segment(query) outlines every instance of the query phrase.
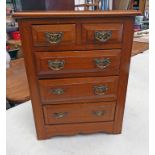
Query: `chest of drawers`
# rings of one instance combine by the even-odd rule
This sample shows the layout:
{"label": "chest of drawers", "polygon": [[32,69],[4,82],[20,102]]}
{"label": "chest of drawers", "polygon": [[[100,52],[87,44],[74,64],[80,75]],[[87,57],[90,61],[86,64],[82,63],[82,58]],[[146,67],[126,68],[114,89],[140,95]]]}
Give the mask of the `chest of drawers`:
{"label": "chest of drawers", "polygon": [[100,12],[96,11],[92,12],[76,12],[73,11],[69,12],[18,12],[13,15],[17,18],[19,23],[26,68],[30,90],[37,135],[38,139],[44,139],[59,135],[66,135],[81,134],[101,132],[117,134],[121,133],[127,85],[131,52],[133,35],[134,16],[140,13],[136,11],[121,11]]}

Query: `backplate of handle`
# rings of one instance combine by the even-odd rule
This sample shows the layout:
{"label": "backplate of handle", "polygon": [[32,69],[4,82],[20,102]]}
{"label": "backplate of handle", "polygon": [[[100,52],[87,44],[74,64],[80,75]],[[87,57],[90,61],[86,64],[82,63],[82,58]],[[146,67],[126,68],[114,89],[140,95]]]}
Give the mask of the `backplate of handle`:
{"label": "backplate of handle", "polygon": [[60,95],[64,94],[65,90],[64,92],[64,89],[60,88],[54,88],[56,89],[51,89],[50,92],[51,94],[56,95]]}
{"label": "backplate of handle", "polygon": [[63,118],[64,117],[69,113],[65,112],[60,112],[56,113],[53,113],[52,116],[56,118]]}
{"label": "backplate of handle", "polygon": [[51,70],[58,71],[63,69],[65,64],[65,61],[63,60],[48,60],[48,66]]}
{"label": "backplate of handle", "polygon": [[94,86],[94,93],[97,95],[104,95],[108,89],[108,87],[104,85],[99,85],[101,86]]}
{"label": "backplate of handle", "polygon": [[106,113],[105,112],[104,110],[100,110],[96,111],[93,111],[93,114],[97,116],[102,116]]}
{"label": "backplate of handle", "polygon": [[109,40],[112,36],[112,31],[108,30],[106,31],[95,31],[95,36],[94,34],[95,39],[101,42],[105,42]]}
{"label": "backplate of handle", "polygon": [[103,69],[107,68],[107,65],[108,67],[111,62],[109,58],[105,58],[99,59],[97,58],[94,60],[97,67],[101,69]]}
{"label": "backplate of handle", "polygon": [[63,37],[63,32],[45,32],[45,37],[47,41],[51,44],[56,44],[60,43]]}

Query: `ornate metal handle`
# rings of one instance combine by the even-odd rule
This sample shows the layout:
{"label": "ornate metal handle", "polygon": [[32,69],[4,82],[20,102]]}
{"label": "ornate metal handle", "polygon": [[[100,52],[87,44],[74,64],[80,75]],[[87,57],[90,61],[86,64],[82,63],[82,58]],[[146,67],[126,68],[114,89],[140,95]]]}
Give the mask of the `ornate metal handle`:
{"label": "ornate metal handle", "polygon": [[48,42],[52,44],[58,44],[60,41],[61,43],[61,41],[63,37],[63,32],[45,32],[45,37]]}
{"label": "ornate metal handle", "polygon": [[108,89],[108,87],[103,85],[101,86],[94,86],[94,93],[97,95],[104,95],[105,93]]}
{"label": "ornate metal handle", "polygon": [[58,113],[53,113],[53,116],[56,118],[61,118],[65,117],[68,113],[66,112],[62,112]]}
{"label": "ornate metal handle", "polygon": [[104,69],[111,63],[109,58],[105,58],[101,59],[96,59],[94,60],[97,67],[101,69]]}
{"label": "ornate metal handle", "polygon": [[60,95],[64,94],[64,89],[60,88],[55,88],[57,89],[51,89],[50,92],[51,93],[55,95]]}
{"label": "ornate metal handle", "polygon": [[112,35],[112,31],[95,31],[95,39],[101,42],[105,42],[110,39]]}
{"label": "ornate metal handle", "polygon": [[93,111],[93,114],[97,116],[102,116],[106,113],[105,112],[104,110],[101,110],[97,111]]}
{"label": "ornate metal handle", "polygon": [[63,60],[48,60],[48,67],[53,70],[56,71],[58,71],[64,68],[65,61]]}

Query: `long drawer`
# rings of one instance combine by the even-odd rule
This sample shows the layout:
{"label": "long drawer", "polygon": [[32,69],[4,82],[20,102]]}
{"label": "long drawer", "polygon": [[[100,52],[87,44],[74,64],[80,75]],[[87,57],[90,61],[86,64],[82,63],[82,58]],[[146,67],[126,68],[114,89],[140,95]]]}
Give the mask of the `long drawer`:
{"label": "long drawer", "polygon": [[98,122],[109,121],[113,121],[114,117],[115,107],[115,102],[100,102],[98,103],[89,103],[75,104],[57,105],[47,105],[43,107],[44,114],[45,118],[45,123],[48,124],[58,124],[73,123],[92,122]]}
{"label": "long drawer", "polygon": [[119,75],[120,55],[121,50],[98,50],[96,51],[84,51],[64,52],[36,52],[35,54],[35,58],[37,69],[37,73],[40,78],[52,78],[75,77],[96,76],[118,75]]}
{"label": "long drawer", "polygon": [[117,76],[113,76],[111,77],[99,77],[79,78],[71,78],[63,79],[43,80],[39,80],[39,84],[41,99],[43,104],[48,104],[67,103],[83,102],[96,101],[112,101],[117,99],[117,96],[116,91],[117,93],[118,78]]}

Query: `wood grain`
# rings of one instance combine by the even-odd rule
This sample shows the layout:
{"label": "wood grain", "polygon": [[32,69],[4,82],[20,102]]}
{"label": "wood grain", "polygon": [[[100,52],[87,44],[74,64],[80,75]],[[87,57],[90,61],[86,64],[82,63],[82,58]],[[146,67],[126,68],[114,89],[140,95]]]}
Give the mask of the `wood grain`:
{"label": "wood grain", "polygon": [[11,67],[6,70],[6,96],[7,100],[11,102],[11,103],[15,103],[17,104],[25,102],[29,100],[30,100],[29,88],[27,79],[26,74],[24,62],[24,59],[22,58],[19,59],[11,61],[10,66]]}
{"label": "wood grain", "polygon": [[[111,23],[89,24],[82,24],[82,43],[85,44],[96,44],[100,45],[104,50],[104,46],[108,44],[110,49],[112,47],[109,45],[117,46],[121,47],[122,41],[123,24],[119,23],[115,23],[111,22]],[[104,43],[96,40],[94,38],[95,31],[111,31],[112,35],[110,39],[109,39],[105,42]]]}
{"label": "wood grain", "polygon": [[147,50],[149,49],[149,43],[141,42],[134,41],[133,43],[132,50],[132,56],[134,56],[138,54],[142,53]]}
{"label": "wood grain", "polygon": [[73,17],[74,18],[83,17],[81,18],[86,17],[115,17],[130,16],[128,17],[132,16],[141,15],[141,13],[140,11],[132,10],[112,10],[108,11],[42,11],[26,12],[15,12],[13,15],[13,17],[18,18],[23,18],[21,19],[28,18],[57,18],[62,17],[60,18],[66,17],[64,18]]}
{"label": "wood grain", "polygon": [[[100,76],[115,75],[119,75],[120,55],[121,50],[98,50],[94,51],[77,51],[69,52],[71,51],[61,52],[36,52],[35,55],[36,60],[37,72],[39,78],[54,78],[73,77],[77,77]],[[58,70],[51,69],[49,66],[48,61],[62,61],[64,62],[64,66],[62,69]],[[107,59],[111,62],[106,66],[105,64],[105,68],[98,68],[101,66],[97,66],[96,59],[100,60]]]}
{"label": "wood grain", "polygon": [[[33,25],[32,28],[32,33],[34,46],[51,46],[51,48],[54,46],[59,47],[57,46],[69,45],[73,44],[74,45],[76,41],[75,24],[54,24],[56,25],[52,24],[54,25]],[[56,33],[60,32],[63,33],[62,39],[61,40],[59,44],[52,44],[49,42],[48,41],[45,36],[45,33],[48,33],[46,32],[51,33]]]}
{"label": "wood grain", "polygon": [[[81,102],[100,101],[112,101],[117,99],[116,93],[117,91],[117,87],[118,77],[116,76],[112,76],[110,77],[97,77],[91,78],[93,77],[87,78],[73,78],[46,80],[39,80],[40,93],[43,104],[51,104],[72,103]],[[105,86],[107,87],[107,91],[106,89],[105,93],[100,94],[96,94],[94,89],[98,86]],[[57,94],[51,93],[53,92],[51,91],[56,89],[63,89],[64,93],[62,94]]]}
{"label": "wood grain", "polygon": [[[100,50],[107,49],[117,49],[122,48],[122,43],[120,42],[121,35],[121,28],[123,27],[120,27],[115,30],[114,29],[115,26],[119,25],[123,25],[123,18],[106,18],[96,17],[95,20],[91,20],[93,19],[89,17],[87,18],[67,18],[61,19],[63,18],[57,18],[53,20],[48,20],[48,18],[44,19],[31,19],[27,20],[27,24],[28,23],[33,27],[32,25],[41,25],[45,26],[50,25],[56,25],[56,23],[59,23],[60,26],[66,24],[66,19],[68,25],[76,25],[75,32],[76,30],[76,39],[75,44],[69,43],[71,44],[61,44],[61,43],[55,45],[51,44],[46,44],[42,42],[40,46],[34,46],[34,43],[32,42],[30,43],[31,47],[31,49],[35,52],[40,52],[47,51],[51,52],[51,51],[55,52],[58,51],[62,51],[71,50],[69,51],[78,50],[95,50],[102,49]],[[89,43],[85,44],[82,42],[83,38],[82,30],[84,30],[82,27],[82,25],[88,25],[86,24],[91,25],[89,24],[95,25],[99,25],[103,24],[104,25],[113,24],[115,25],[112,30],[113,30],[114,34],[113,35],[115,39],[116,40],[111,39],[113,40],[102,43],[96,42],[94,37],[91,36],[91,41],[93,37],[94,39],[94,43]],[[116,33],[117,31],[117,34],[120,34],[120,36],[116,37]],[[101,30],[105,28],[103,26]],[[119,41],[119,42],[114,43],[116,42],[114,41]],[[31,35],[33,36],[33,32]],[[95,32],[94,30],[93,34]],[[60,46],[59,46],[60,44],[62,45]]]}
{"label": "wood grain", "polygon": [[47,136],[42,139],[45,139],[50,138],[54,136],[70,136],[80,134],[86,134],[103,133],[109,133],[109,134],[113,132],[113,123],[112,121],[110,122],[103,122],[87,123],[83,123],[71,124],[67,124],[51,125],[47,125],[45,126],[46,130]]}
{"label": "wood grain", "polygon": [[134,18],[130,17],[126,18],[128,17],[124,18],[124,27],[123,42],[123,46],[121,56],[120,76],[119,79],[119,85],[117,93],[118,98],[116,106],[115,116],[114,127],[114,133],[121,133],[122,129],[123,118],[125,105],[126,95],[128,80],[129,70],[130,64],[131,54],[133,39],[133,30]]}
{"label": "wood grain", "polygon": [[42,109],[41,104],[38,88],[37,83],[37,78],[35,72],[35,67],[34,62],[33,55],[31,51],[31,48],[30,43],[32,42],[32,38],[28,36],[30,36],[31,29],[30,25],[23,21],[21,23],[19,20],[19,26],[21,34],[22,48],[24,56],[26,70],[29,86],[30,90],[30,94],[32,103],[34,117],[37,134],[37,138],[39,139],[43,139],[48,136],[47,135],[46,130],[44,124],[44,118]]}
{"label": "wood grain", "polygon": [[[87,122],[85,123],[92,122],[98,122],[109,121],[113,121],[114,117],[115,107],[115,102],[100,102],[98,103],[83,103],[59,105],[55,105],[45,106],[42,108],[44,109],[45,121],[46,124],[60,124],[77,123],[82,123]],[[64,116],[58,118],[57,114],[64,114]],[[98,112],[101,112],[102,114],[98,116],[96,113]]]}

